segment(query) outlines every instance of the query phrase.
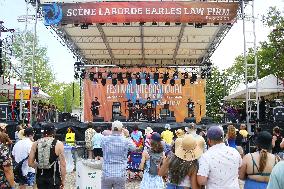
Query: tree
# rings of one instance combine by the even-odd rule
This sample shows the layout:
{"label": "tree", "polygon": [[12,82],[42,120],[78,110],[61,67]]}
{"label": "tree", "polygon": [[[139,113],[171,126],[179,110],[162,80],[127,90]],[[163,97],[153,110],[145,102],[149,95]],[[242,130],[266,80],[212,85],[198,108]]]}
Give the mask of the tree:
{"label": "tree", "polygon": [[[47,48],[45,47],[40,47],[38,39],[35,39],[35,44],[34,71],[35,75],[34,76],[34,85],[39,87],[39,88],[43,90],[48,91],[53,82],[54,82],[55,78],[53,71],[49,63],[49,60],[47,56]],[[32,73],[32,53],[34,36],[32,32],[28,31],[26,34],[26,50],[25,68],[24,81],[28,83],[32,82],[31,81]],[[16,33],[14,37],[13,48],[13,52],[16,59],[21,60],[22,60],[23,56],[24,34],[25,33],[20,31]],[[21,65],[14,65],[14,67],[17,67],[19,71],[20,69],[21,71]]]}
{"label": "tree", "polygon": [[[53,104],[55,104],[60,111],[65,112],[71,112],[72,110],[72,108],[76,108],[79,107],[80,103],[80,97],[79,99],[80,91],[80,87],[78,83],[74,82],[75,83],[54,83],[51,87],[50,94],[52,94],[52,98],[50,99],[50,103]],[[74,99],[73,96],[73,84],[74,86]]]}

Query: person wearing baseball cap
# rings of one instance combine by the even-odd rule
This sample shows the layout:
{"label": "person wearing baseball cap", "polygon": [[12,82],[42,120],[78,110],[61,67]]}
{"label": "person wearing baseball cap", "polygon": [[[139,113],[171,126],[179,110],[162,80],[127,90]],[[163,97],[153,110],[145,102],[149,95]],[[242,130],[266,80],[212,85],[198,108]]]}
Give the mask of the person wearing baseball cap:
{"label": "person wearing baseball cap", "polygon": [[127,130],[123,128],[123,124],[119,121],[114,121],[112,124],[112,135],[108,136],[102,138],[101,145],[103,153],[103,157],[104,163],[103,162],[102,172],[101,187],[102,189],[107,188],[111,188],[114,186],[118,188],[125,188],[126,180],[126,171],[128,158],[127,157],[129,151],[135,151],[136,147],[134,143],[130,138],[125,138],[130,135]]}
{"label": "person wearing baseball cap", "polygon": [[239,176],[238,171],[241,166],[242,160],[240,155],[236,149],[230,147],[225,145],[224,140],[224,133],[223,129],[218,126],[211,126],[207,132],[208,143],[210,147],[201,157],[199,160],[199,169],[197,175],[197,180],[199,185],[203,185],[210,189],[239,189],[239,185],[238,178]]}

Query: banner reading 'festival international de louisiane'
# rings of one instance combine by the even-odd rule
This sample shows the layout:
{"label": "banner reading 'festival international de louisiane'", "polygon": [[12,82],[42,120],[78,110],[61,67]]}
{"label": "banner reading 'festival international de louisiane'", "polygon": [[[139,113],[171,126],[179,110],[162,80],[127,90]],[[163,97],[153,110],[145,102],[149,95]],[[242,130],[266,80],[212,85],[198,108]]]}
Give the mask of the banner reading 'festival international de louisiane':
{"label": "banner reading 'festival international de louisiane'", "polygon": [[194,84],[190,84],[188,79],[186,82],[186,86],[181,85],[180,79],[177,79],[174,86],[170,86],[169,80],[167,84],[162,84],[161,79],[158,84],[153,83],[155,82],[151,78],[151,82],[148,86],[143,78],[141,81],[141,85],[137,85],[134,79],[132,84],[128,84],[126,79],[122,85],[119,80],[115,86],[114,86],[111,79],[108,79],[105,86],[102,85],[100,80],[100,78],[98,84],[88,79],[85,79],[84,84],[84,121],[92,121],[93,117],[90,109],[91,107],[91,102],[97,97],[102,106],[100,109],[100,116],[104,117],[105,121],[110,121],[112,118],[112,106],[114,102],[120,102],[122,107],[122,115],[128,117],[130,112],[127,110],[126,101],[130,100],[134,103],[138,99],[141,103],[145,103],[149,96],[152,100],[156,100],[157,106],[157,115],[159,118],[160,110],[165,104],[169,104],[170,111],[173,111],[177,122],[183,122],[185,117],[188,117],[188,113],[187,104],[189,98],[195,103],[195,107],[194,112],[196,119],[199,122],[204,115],[206,110],[205,93],[205,80],[199,80]]}
{"label": "banner reading 'festival international de louisiane'", "polygon": [[[178,2],[146,1],[141,2],[104,2],[82,3],[69,3],[49,5],[44,5],[45,15],[45,19],[51,16],[57,15],[55,19],[65,24],[82,23],[116,23],[139,22],[171,22],[194,23],[231,23],[235,21],[239,5],[238,3],[202,2]],[[52,14],[48,11],[52,10]],[[45,8],[49,6],[52,8]]]}

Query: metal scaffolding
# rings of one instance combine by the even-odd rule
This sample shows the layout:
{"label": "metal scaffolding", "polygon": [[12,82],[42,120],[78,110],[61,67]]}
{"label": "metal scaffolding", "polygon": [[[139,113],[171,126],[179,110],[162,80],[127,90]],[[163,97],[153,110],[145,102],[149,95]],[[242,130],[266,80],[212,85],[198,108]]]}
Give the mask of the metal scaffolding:
{"label": "metal scaffolding", "polygon": [[[257,52],[256,33],[256,27],[255,29],[256,20],[254,8],[255,4],[254,0],[249,1],[243,0],[242,3],[242,11],[241,9],[242,16],[241,16],[243,23],[243,29],[244,51],[244,57],[245,73],[246,95],[246,121],[249,131],[251,131],[251,120],[255,119],[259,121],[259,105],[258,82],[258,76],[257,59],[256,50]],[[252,81],[256,81],[256,87],[250,87],[249,84]],[[250,55],[254,56],[252,62],[248,60],[249,51],[251,51]]]}

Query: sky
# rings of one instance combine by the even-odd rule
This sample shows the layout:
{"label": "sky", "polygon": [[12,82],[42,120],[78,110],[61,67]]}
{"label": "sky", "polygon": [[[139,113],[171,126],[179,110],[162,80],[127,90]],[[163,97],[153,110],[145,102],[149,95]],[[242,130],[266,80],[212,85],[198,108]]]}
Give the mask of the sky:
{"label": "sky", "polygon": [[[56,75],[56,79],[61,82],[70,82],[74,80],[74,73],[73,66],[75,61],[71,52],[59,42],[56,38],[43,24],[43,22],[39,22],[37,26],[38,32],[37,32],[41,46],[47,47],[48,51],[48,56],[50,60],[50,63]],[[211,58],[213,64],[217,66],[221,70],[225,69],[231,66],[234,62],[235,57],[243,53],[243,41],[242,22],[240,19],[232,28],[224,39],[219,46]],[[19,23],[17,20],[18,16],[25,15],[25,0],[0,0],[0,21],[4,21],[4,25],[8,28],[19,29],[24,29],[25,25],[24,23]],[[255,12],[257,16],[256,29],[256,34],[258,42],[267,40],[267,36],[271,30],[261,23],[261,16],[266,13],[270,6],[275,6],[282,11],[284,11],[284,0],[255,0]],[[33,30],[33,24],[29,24],[28,29]],[[252,30],[249,27],[248,30]]]}

